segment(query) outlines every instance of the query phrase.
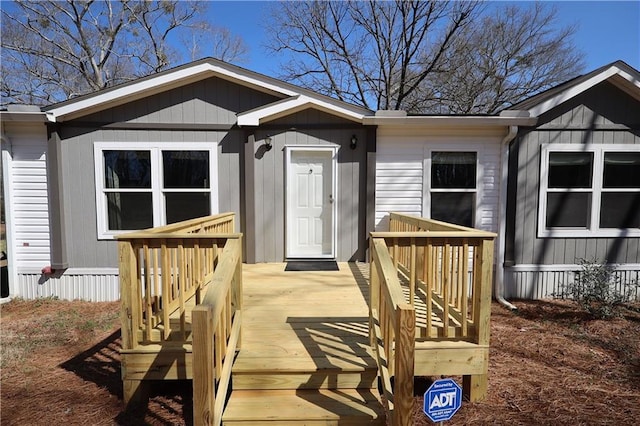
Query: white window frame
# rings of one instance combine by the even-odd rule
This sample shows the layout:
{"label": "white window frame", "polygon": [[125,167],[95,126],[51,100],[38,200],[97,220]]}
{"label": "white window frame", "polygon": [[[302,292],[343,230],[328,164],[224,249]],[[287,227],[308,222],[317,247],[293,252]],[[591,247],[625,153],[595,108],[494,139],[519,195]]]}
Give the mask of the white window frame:
{"label": "white window frame", "polygon": [[107,200],[104,185],[104,162],[103,151],[113,150],[150,151],[151,173],[151,189],[141,189],[133,188],[124,190],[128,192],[151,192],[153,207],[153,227],[166,225],[166,210],[164,193],[177,191],[173,189],[164,189],[163,184],[162,151],[209,151],[209,170],[210,180],[209,191],[204,191],[200,189],[186,189],[182,192],[210,192],[210,209],[212,215],[218,213],[218,189],[217,156],[218,146],[217,142],[173,142],[169,143],[161,142],[94,142],[94,158],[97,234],[97,238],[101,240],[109,240],[120,234],[135,231],[133,230],[123,230],[113,231],[108,229],[108,217]]}
{"label": "white window frame", "polygon": [[[452,192],[461,193],[466,192],[475,194],[474,201],[473,222],[471,227],[478,228],[479,211],[480,203],[482,196],[483,168],[481,158],[482,151],[480,147],[474,144],[444,144],[440,145],[428,144],[424,151],[423,180],[423,204],[422,209],[424,218],[431,219],[431,192]],[[433,189],[431,186],[431,169],[433,152],[472,152],[476,154],[476,178],[475,189],[459,188],[441,188]]]}
{"label": "white window frame", "polygon": [[[640,145],[622,144],[591,144],[587,145],[567,144],[541,144],[538,220],[538,237],[543,238],[547,237],[574,238],[607,237],[611,238],[624,237],[640,237],[640,228],[619,229],[607,228],[599,228],[600,216],[601,194],[605,192],[640,192],[640,189],[630,188],[603,188],[604,154],[608,152],[640,152]],[[575,188],[567,189],[567,192],[588,192],[592,193],[590,216],[587,228],[558,228],[546,229],[546,222],[548,183],[549,152],[586,152],[593,153],[592,185],[590,189],[582,188]]]}

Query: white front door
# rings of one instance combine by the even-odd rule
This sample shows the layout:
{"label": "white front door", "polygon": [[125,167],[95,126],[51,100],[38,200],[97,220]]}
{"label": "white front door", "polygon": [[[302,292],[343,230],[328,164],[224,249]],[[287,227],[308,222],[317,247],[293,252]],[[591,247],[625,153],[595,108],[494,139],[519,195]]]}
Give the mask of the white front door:
{"label": "white front door", "polygon": [[330,258],[334,257],[335,196],[334,191],[334,162],[335,152],[331,150],[312,150],[291,148],[288,152],[287,191],[287,258]]}

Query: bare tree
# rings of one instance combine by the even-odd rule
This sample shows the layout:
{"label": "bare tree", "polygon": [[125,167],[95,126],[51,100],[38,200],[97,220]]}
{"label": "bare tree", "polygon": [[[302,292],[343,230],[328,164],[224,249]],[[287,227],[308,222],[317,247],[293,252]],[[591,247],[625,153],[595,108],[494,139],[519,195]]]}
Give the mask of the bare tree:
{"label": "bare tree", "polygon": [[87,92],[94,91],[159,71],[180,61],[180,52],[171,45],[173,34],[186,33],[198,24],[197,18],[208,6],[205,2],[170,0],[153,1],[135,0],[101,1],[54,0],[40,1],[17,0],[11,4],[5,3],[2,7],[2,74],[1,89],[3,105],[10,102],[43,104],[64,100]]}
{"label": "bare tree", "polygon": [[278,29],[270,46],[274,51],[293,53],[292,58],[284,67],[284,78],[291,79],[326,94],[370,108],[391,109],[406,108],[406,102],[430,74],[439,71],[442,55],[446,52],[458,33],[469,24],[480,8],[480,3],[429,1],[411,1],[377,2],[372,0],[365,2],[284,2],[276,4],[272,12],[272,23]]}
{"label": "bare tree", "polygon": [[[568,38],[573,32],[572,28],[557,30],[553,27],[555,11],[547,12],[545,6],[536,3],[531,10],[515,6],[496,6],[499,10],[492,16],[487,4],[481,2],[400,0],[385,2],[367,1],[331,2],[317,1],[276,3],[272,8],[270,26],[278,28],[268,46],[272,51],[286,56],[282,77],[325,94],[373,109],[403,109],[414,113],[437,112],[462,112],[489,113],[575,74],[580,70],[581,66]],[[491,71],[486,64],[496,64]]]}
{"label": "bare tree", "polygon": [[573,46],[572,36],[575,32],[575,26],[561,28],[556,25],[557,11],[540,3],[535,3],[525,8],[518,5],[505,5],[486,15],[472,26],[468,26],[446,53],[444,60],[446,72],[434,75],[421,90],[426,94],[416,105],[417,109],[449,113],[493,113],[576,76],[584,68],[582,54]]}
{"label": "bare tree", "polygon": [[207,22],[201,22],[194,26],[194,30],[189,34],[184,34],[181,38],[182,45],[185,47],[191,60],[195,60],[205,56],[209,56],[226,62],[241,63],[245,61],[249,52],[248,48],[241,37],[232,34],[230,30],[226,27],[214,26]]}

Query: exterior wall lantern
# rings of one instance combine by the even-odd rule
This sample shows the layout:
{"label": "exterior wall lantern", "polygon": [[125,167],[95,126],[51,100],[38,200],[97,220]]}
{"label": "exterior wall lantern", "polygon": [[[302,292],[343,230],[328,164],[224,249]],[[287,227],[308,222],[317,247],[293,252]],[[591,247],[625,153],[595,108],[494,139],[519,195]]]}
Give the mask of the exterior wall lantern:
{"label": "exterior wall lantern", "polygon": [[272,140],[271,136],[267,136],[264,140],[264,145],[266,150],[268,151],[272,149]]}
{"label": "exterior wall lantern", "polygon": [[355,150],[357,146],[357,142],[358,140],[356,135],[355,134],[351,136],[350,143],[350,148],[353,150]]}

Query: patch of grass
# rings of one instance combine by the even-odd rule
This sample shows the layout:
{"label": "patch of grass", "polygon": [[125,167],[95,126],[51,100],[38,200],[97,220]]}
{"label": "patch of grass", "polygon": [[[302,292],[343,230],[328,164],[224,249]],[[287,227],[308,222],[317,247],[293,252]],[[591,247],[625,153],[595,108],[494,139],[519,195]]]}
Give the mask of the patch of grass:
{"label": "patch of grass", "polygon": [[[70,302],[58,300],[54,298],[44,298],[31,301],[15,300],[2,307],[3,323],[0,332],[2,343],[0,350],[0,367],[5,368],[11,365],[18,365],[32,353],[45,351],[51,348],[72,345],[82,345],[93,340],[96,334],[101,333],[117,327],[119,314],[117,309],[100,310],[100,304],[88,302]],[[69,310],[70,304],[74,304]]]}

